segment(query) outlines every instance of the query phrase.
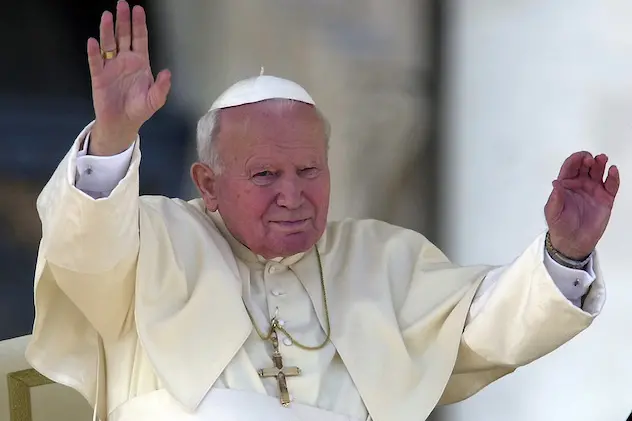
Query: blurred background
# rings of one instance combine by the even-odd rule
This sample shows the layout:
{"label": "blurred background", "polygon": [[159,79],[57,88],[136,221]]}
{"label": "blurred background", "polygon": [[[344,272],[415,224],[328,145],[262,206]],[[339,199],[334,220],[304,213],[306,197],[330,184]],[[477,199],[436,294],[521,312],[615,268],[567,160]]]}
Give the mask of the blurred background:
{"label": "blurred background", "polygon": [[[542,209],[563,159],[577,149],[607,153],[622,171],[622,186],[610,226],[600,246],[602,267],[608,286],[608,304],[591,329],[557,351],[493,385],[466,402],[434,411],[434,421],[558,420],[579,421],[624,421],[632,409],[632,273],[629,264],[632,253],[632,191],[627,184],[632,152],[632,2],[620,0],[390,0],[155,0],[130,2],[147,7],[153,68],[171,68],[174,86],[167,105],[143,129],[142,193],[191,198],[194,194],[187,170],[194,157],[195,122],[226,87],[243,78],[258,75],[263,65],[266,73],[293,79],[308,89],[333,126],[330,154],[333,183],[331,217],[378,218],[422,232],[459,264],[507,264],[545,229]],[[97,36],[101,11],[115,9],[114,0],[7,2],[0,17],[0,33],[4,39],[0,79],[0,341],[29,335],[33,321],[32,280],[41,227],[35,209],[36,197],[82,128],[93,119],[85,45],[88,36]]]}

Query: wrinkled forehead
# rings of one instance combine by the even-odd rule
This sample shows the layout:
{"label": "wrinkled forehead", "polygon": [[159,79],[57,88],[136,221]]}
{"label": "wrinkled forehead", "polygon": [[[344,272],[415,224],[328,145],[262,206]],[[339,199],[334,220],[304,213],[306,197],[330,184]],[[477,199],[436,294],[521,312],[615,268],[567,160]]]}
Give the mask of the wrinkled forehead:
{"label": "wrinkled forehead", "polygon": [[305,146],[322,147],[326,146],[327,130],[326,123],[314,105],[304,103],[299,101],[282,99],[273,99],[226,108],[221,110],[218,121],[218,135],[219,145],[221,149],[236,147],[240,148],[266,144],[281,146]]}

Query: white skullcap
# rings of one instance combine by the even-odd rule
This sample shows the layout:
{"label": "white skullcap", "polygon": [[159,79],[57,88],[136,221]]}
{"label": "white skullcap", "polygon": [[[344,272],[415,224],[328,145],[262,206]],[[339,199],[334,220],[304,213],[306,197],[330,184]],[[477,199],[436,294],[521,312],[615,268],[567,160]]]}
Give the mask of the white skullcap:
{"label": "white skullcap", "polygon": [[237,82],[222,93],[219,97],[212,105],[209,111],[258,102],[271,99],[286,99],[293,100],[313,105],[316,103],[305,89],[296,83],[289,80],[267,75],[260,75],[260,76],[247,79]]}

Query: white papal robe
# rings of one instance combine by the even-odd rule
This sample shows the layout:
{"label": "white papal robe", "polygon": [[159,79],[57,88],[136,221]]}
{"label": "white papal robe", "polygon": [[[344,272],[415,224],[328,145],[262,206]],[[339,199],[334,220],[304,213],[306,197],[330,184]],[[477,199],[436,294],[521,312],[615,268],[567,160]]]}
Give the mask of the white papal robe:
{"label": "white papal robe", "polygon": [[[302,375],[287,379],[294,404],[283,409],[278,402],[275,379],[260,379],[256,370],[271,366],[271,348],[257,337],[245,309],[247,305],[259,327],[264,329],[275,312],[301,343],[316,344],[324,339],[325,318],[318,265],[314,250],[283,259],[263,260],[230,236],[219,215],[207,213],[202,202],[139,196],[140,140],[130,150],[131,162],[125,163],[124,176],[97,200],[77,188],[77,156],[90,125],[80,135],[37,200],[43,229],[35,279],[36,320],[26,359],[41,373],[82,393],[103,418],[116,421],[251,420],[424,420],[436,405],[466,399],[486,385],[562,345],[588,326],[604,304],[605,290],[595,254],[586,272],[559,267],[545,255],[542,234],[512,264],[502,267],[457,267],[420,234],[375,220],[331,222],[317,245],[321,253],[331,325],[331,342],[321,351],[303,351],[282,336],[281,349],[286,366],[300,366]],[[83,169],[94,178],[105,177],[93,168]],[[95,167],[111,159],[91,157]]]}

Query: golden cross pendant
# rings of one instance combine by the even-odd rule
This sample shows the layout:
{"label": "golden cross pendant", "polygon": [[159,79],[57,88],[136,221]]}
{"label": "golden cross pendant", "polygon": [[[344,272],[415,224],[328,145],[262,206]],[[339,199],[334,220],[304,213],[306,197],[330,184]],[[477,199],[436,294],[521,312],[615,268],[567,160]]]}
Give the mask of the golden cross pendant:
{"label": "golden cross pendant", "polygon": [[[270,368],[266,368],[258,370],[259,377],[266,378],[275,377],[277,381],[281,404],[285,407],[289,406],[291,401],[287,385],[286,377],[291,377],[301,375],[301,370],[297,367],[284,367],[283,364],[282,356],[279,350],[278,338],[275,329],[270,337],[273,347],[273,353],[272,358],[274,367]],[[273,329],[275,325],[273,320]]]}

